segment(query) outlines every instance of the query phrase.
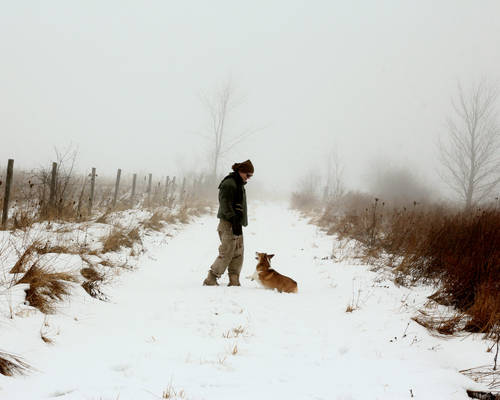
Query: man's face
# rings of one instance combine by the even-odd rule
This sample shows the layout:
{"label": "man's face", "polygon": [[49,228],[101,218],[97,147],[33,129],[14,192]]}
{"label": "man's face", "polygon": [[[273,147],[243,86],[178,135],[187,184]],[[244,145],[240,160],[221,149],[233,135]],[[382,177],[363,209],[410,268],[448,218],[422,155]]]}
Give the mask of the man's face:
{"label": "man's face", "polygon": [[254,175],[252,174],[254,173],[244,172],[239,171],[239,175],[240,175],[244,183],[245,181],[245,184],[248,180],[249,179]]}

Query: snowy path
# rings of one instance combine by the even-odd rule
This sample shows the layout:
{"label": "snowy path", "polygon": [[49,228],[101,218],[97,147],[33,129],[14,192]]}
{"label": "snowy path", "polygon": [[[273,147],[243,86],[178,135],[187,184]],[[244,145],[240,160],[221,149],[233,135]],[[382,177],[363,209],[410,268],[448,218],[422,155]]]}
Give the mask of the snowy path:
{"label": "snowy path", "polygon": [[[25,378],[0,380],[0,399],[90,399],[94,400],[159,399],[165,391],[174,398],[201,399],[407,399],[467,399],[464,388],[471,383],[456,371],[489,360],[483,356],[485,344],[471,338],[444,340],[432,337],[413,321],[407,326],[416,308],[426,300],[423,293],[395,287],[391,282],[378,280],[376,275],[363,266],[352,266],[321,259],[331,254],[332,239],[281,206],[258,206],[245,233],[245,258],[241,288],[226,287],[227,276],[220,287],[202,287],[201,283],[216,254],[218,243],[215,217],[207,216],[184,228],[172,239],[147,245],[149,251],[135,272],[123,274],[110,293],[112,303],[74,301],[62,316],[49,319],[47,329],[59,330],[53,346],[35,346],[22,354],[41,371]],[[279,271],[294,278],[299,284],[299,294],[281,294],[261,289],[255,283],[243,278],[255,269],[254,251],[276,253],[272,265]],[[346,306],[359,296],[359,310],[346,314]],[[19,331],[19,340],[31,341]]]}

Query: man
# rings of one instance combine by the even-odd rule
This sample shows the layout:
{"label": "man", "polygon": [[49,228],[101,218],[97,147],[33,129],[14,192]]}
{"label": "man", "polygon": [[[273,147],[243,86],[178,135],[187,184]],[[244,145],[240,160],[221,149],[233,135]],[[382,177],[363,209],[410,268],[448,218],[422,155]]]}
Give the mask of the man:
{"label": "man", "polygon": [[244,250],[243,241],[242,226],[247,226],[248,222],[247,213],[246,194],[244,186],[254,173],[254,167],[249,159],[241,163],[235,163],[232,167],[233,172],[224,178],[219,185],[219,208],[217,216],[220,220],[218,226],[218,232],[221,243],[218,256],[210,268],[207,278],[204,280],[203,285],[210,286],[218,285],[217,281],[224,273],[227,267],[229,278],[229,286],[240,286],[239,278],[243,262],[243,256]]}

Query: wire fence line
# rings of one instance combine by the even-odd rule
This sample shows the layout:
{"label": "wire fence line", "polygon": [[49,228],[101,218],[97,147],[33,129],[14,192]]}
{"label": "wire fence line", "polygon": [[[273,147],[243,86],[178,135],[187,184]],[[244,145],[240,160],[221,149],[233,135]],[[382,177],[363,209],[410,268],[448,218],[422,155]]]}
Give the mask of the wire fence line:
{"label": "wire fence line", "polygon": [[200,174],[181,178],[169,175],[157,178],[152,173],[144,174],[131,173],[124,175],[121,168],[117,169],[116,177],[100,176],[96,168],[92,167],[87,174],[79,174],[62,162],[53,162],[51,167],[28,171],[14,168],[14,159],[9,159],[6,168],[0,171],[0,205],[2,212],[1,228],[18,227],[39,220],[57,219],[66,220],[87,220],[99,213],[132,208],[171,207],[208,199],[214,196],[213,181],[208,175]]}

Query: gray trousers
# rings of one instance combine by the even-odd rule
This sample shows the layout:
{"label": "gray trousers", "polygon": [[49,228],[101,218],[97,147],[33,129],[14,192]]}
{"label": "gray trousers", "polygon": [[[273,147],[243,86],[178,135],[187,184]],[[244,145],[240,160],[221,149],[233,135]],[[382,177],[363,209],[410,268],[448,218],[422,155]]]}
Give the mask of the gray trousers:
{"label": "gray trousers", "polygon": [[232,226],[230,222],[223,219],[220,219],[217,230],[219,235],[220,240],[219,253],[216,259],[210,268],[212,273],[219,278],[223,275],[227,268],[230,275],[239,275],[242,269],[244,249],[243,242],[243,235],[239,236],[234,235],[232,231]]}

